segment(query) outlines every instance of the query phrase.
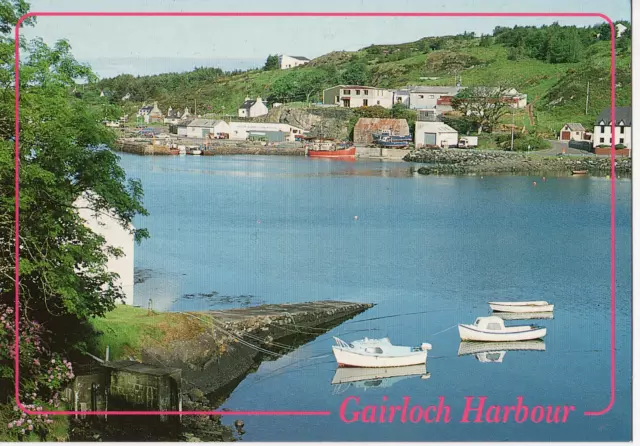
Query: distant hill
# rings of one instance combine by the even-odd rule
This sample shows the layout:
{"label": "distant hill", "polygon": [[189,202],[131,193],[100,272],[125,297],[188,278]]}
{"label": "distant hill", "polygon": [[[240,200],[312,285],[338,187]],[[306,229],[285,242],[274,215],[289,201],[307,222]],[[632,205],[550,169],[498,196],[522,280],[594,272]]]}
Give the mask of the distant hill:
{"label": "distant hill", "polygon": [[[538,28],[530,27],[496,28],[491,36],[475,36],[472,32],[456,36],[432,37],[397,45],[373,45],[354,52],[334,52],[318,57],[306,65],[288,70],[255,70],[232,73],[213,68],[199,68],[187,73],[174,73],[138,77],[123,75],[100,81],[97,86],[111,103],[126,112],[133,112],[143,103],[157,101],[164,112],[170,106],[176,109],[197,108],[197,114],[228,115],[237,116],[237,109],[246,96],[281,102],[319,101],[322,97],[322,89],[340,83],[357,83],[388,88],[410,85],[454,85],[458,78],[464,86],[508,84],[527,95],[533,106],[535,126],[530,123],[528,113],[523,110],[515,116],[516,124],[544,133],[558,131],[565,122],[579,122],[590,126],[601,110],[610,105],[610,43],[607,28],[602,26],[581,28],[554,25]],[[630,23],[624,22],[628,29],[617,41],[619,48],[616,55],[617,105],[631,104],[631,66]],[[585,114],[587,82],[590,90],[588,110]],[[128,93],[131,98],[127,101],[120,100]]]}

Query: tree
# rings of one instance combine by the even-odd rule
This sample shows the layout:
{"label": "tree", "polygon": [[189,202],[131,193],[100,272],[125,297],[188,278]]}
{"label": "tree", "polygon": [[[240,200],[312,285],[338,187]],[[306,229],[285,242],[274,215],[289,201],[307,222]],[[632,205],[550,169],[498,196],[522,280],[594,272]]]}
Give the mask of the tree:
{"label": "tree", "polygon": [[456,110],[462,113],[462,119],[466,120],[470,125],[477,129],[477,133],[480,134],[484,131],[492,131],[502,117],[509,111],[509,104],[504,100],[509,89],[503,86],[496,87],[468,87],[458,93],[452,100],[452,107]]}
{"label": "tree", "polygon": [[278,78],[270,87],[270,92],[269,101],[276,102],[305,101],[309,102],[313,96],[322,91],[326,83],[326,71],[315,69],[308,69],[306,70],[291,70],[283,76]]}
{"label": "tree", "polygon": [[279,69],[279,59],[277,55],[269,55],[266,60],[265,64],[263,68],[266,71],[274,70]]}
{"label": "tree", "polygon": [[370,71],[364,62],[360,61],[354,61],[349,63],[344,71],[341,76],[341,80],[343,84],[352,85],[366,85],[370,82],[371,76]]}
{"label": "tree", "polygon": [[[14,120],[12,111],[15,98],[13,87],[15,83],[13,48],[14,42],[8,30],[16,24],[16,17],[24,12],[25,2],[0,0],[0,52],[3,56],[0,67],[0,189],[0,305],[13,308],[15,288],[19,287],[21,315],[31,321],[35,320],[52,334],[42,341],[51,349],[60,353],[81,347],[83,322],[92,317],[102,316],[125,296],[114,280],[118,277],[106,268],[108,256],[122,254],[117,247],[107,245],[106,241],[87,227],[80,217],[75,204],[78,198],[89,193],[87,206],[96,213],[111,212],[123,226],[128,228],[135,215],[147,213],[142,204],[143,192],[139,181],[128,178],[118,163],[118,156],[108,148],[115,141],[115,133],[101,124],[104,111],[101,107],[92,108],[72,94],[79,82],[92,86],[96,78],[89,66],[80,64],[73,58],[69,44],[61,40],[50,48],[40,39],[21,41],[20,82],[20,201],[19,205],[20,283],[15,282],[15,217]],[[149,235],[141,228],[135,231],[136,240],[141,240]],[[29,402],[30,395],[21,401]]]}
{"label": "tree", "polygon": [[491,46],[493,40],[491,36],[490,35],[486,35],[482,34],[480,38],[479,45],[481,47],[487,47]]}

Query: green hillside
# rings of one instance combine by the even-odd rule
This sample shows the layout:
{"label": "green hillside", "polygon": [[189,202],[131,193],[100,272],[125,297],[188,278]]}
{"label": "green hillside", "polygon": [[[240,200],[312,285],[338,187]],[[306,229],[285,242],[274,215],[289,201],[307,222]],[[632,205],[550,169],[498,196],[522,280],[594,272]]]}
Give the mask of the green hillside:
{"label": "green hillside", "polygon": [[[158,101],[163,112],[170,106],[180,109],[197,107],[197,114],[234,115],[246,96],[301,106],[322,100],[322,89],[341,83],[356,83],[388,88],[410,85],[455,85],[456,78],[460,78],[464,86],[507,84],[528,95],[528,102],[533,105],[535,127],[530,123],[528,113],[520,110],[515,118],[517,124],[542,133],[557,132],[565,122],[579,122],[590,125],[603,108],[610,106],[610,42],[602,27],[578,28],[553,25],[549,27],[496,28],[494,35],[477,37],[470,33],[454,36],[424,38],[417,41],[398,45],[375,45],[353,52],[335,52],[316,58],[307,65],[287,70],[254,70],[227,74],[215,68],[200,68],[188,73],[177,73],[137,77],[126,75],[100,81],[97,86],[106,92],[106,97],[98,100],[110,102],[112,111],[132,113],[143,103]],[[619,48],[616,55],[617,105],[631,105],[631,64],[630,23],[629,29],[617,42]],[[587,82],[590,90],[589,109],[585,114]],[[132,97],[127,101],[120,100],[127,93]]]}

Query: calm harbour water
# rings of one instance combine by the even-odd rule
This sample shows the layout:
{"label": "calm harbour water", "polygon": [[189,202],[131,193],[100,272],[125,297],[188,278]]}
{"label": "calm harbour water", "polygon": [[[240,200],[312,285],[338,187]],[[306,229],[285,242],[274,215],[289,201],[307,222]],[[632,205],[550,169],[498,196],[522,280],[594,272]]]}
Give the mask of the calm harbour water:
{"label": "calm harbour water", "polygon": [[[245,416],[245,440],[256,441],[628,441],[631,437],[631,181],[616,180],[617,300],[616,401],[612,410],[600,417],[583,416],[583,412],[603,410],[609,403],[610,375],[610,180],[591,177],[557,177],[493,176],[438,177],[414,175],[410,163],[346,162],[287,157],[145,157],[122,155],[122,164],[130,176],[142,179],[149,216],[138,218],[135,226],[148,228],[152,237],[136,247],[135,262],[142,281],[135,287],[136,303],[145,307],[151,297],[157,310],[206,310],[272,303],[334,299],[370,302],[378,305],[280,359],[263,363],[258,371],[248,376],[222,406],[234,410],[329,411],[332,415],[299,417]],[[458,357],[459,337],[455,326],[489,314],[490,300],[549,300],[557,306],[553,320],[523,321],[548,327],[544,351],[507,351],[501,363],[482,363],[472,355]],[[426,366],[431,378],[410,377],[394,382],[374,382],[372,387],[339,387],[330,385],[337,368],[330,349],[334,334],[348,340],[388,336],[397,345],[433,344]],[[360,406],[382,403],[400,405],[404,396],[411,396],[411,404],[430,405],[443,395],[453,415],[450,423],[343,424],[339,416],[340,403],[348,396],[360,396]],[[488,396],[487,405],[514,405],[521,395],[526,405],[573,405],[577,408],[565,424],[503,423],[459,424],[467,396]]]}

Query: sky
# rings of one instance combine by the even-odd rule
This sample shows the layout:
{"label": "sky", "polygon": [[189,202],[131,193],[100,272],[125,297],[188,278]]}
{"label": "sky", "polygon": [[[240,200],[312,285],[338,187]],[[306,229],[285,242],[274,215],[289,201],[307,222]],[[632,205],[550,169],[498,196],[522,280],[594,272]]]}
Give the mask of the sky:
{"label": "sky", "polygon": [[[286,54],[314,58],[332,51],[353,51],[370,45],[411,42],[427,36],[450,35],[473,31],[477,34],[490,33],[495,26],[540,25],[555,22],[583,26],[604,22],[598,17],[576,18],[362,18],[205,17],[199,18],[151,17],[39,17],[34,27],[24,29],[23,34],[29,38],[40,37],[50,44],[65,38],[71,43],[73,53],[79,61],[89,63],[100,77],[110,77],[125,73],[140,75],[186,71],[198,66],[215,66],[227,70],[261,67],[269,54]],[[631,20],[631,0],[538,0],[534,1],[512,0],[384,0],[325,0],[318,2],[293,0],[30,0],[32,12],[46,11],[310,11],[355,12],[359,11],[390,12],[565,12],[604,13],[614,20]]]}

